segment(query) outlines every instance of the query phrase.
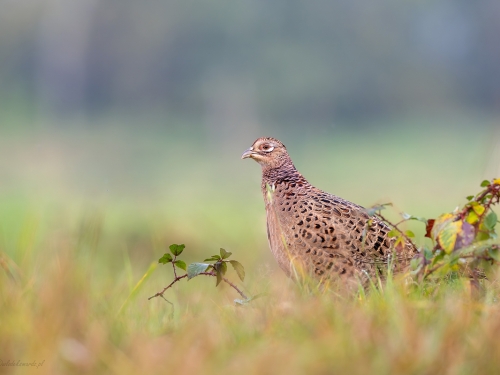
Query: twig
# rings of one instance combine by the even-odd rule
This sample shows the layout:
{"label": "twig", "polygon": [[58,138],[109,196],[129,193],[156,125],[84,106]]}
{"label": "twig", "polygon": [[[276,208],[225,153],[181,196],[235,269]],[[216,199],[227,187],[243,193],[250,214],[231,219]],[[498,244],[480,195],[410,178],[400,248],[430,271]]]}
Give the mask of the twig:
{"label": "twig", "polygon": [[[156,297],[160,297],[164,298],[163,294],[176,283],[180,280],[188,276],[187,274],[180,276],[176,276],[174,280],[166,287],[161,291],[150,297],[147,299],[150,300]],[[222,280],[229,285],[238,292],[243,299],[248,299],[248,297],[234,284],[226,278],[222,276]],[[212,276],[216,277],[216,273],[212,272],[204,272],[197,274],[199,275]]]}
{"label": "twig", "polygon": [[[244,300],[248,299],[248,297],[234,284],[230,281],[224,277],[223,276],[223,281],[227,283],[229,285],[239,293]],[[212,275],[215,276],[215,275],[216,274]]]}
{"label": "twig", "polygon": [[177,280],[176,268],[175,263],[177,255],[174,255],[174,257],[171,263],[173,268],[174,276]]}
{"label": "twig", "polygon": [[408,220],[403,220],[397,223],[398,224],[393,224],[392,222],[387,219],[386,219],[380,212],[376,214],[383,220],[390,225],[403,236],[408,243],[410,243],[410,244],[416,252],[419,252],[418,249],[412,240],[400,229],[399,229],[398,225]]}
{"label": "twig", "polygon": [[166,290],[167,290],[172,287],[175,283],[189,275],[186,274],[175,278],[171,283],[160,292],[159,292],[152,296],[147,299],[150,300],[153,298],[158,297],[162,297]]}

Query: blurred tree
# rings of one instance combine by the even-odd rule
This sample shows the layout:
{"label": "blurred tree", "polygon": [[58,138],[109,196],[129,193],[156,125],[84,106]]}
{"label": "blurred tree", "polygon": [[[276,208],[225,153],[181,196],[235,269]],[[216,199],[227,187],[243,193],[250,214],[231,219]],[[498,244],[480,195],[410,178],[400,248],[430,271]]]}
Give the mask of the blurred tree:
{"label": "blurred tree", "polygon": [[4,98],[20,97],[38,104],[42,113],[95,113],[113,111],[166,111],[181,116],[205,118],[209,126],[222,126],[217,114],[233,114],[223,121],[232,122],[236,118],[254,124],[263,119],[268,122],[323,124],[339,119],[356,119],[361,117],[457,108],[475,110],[497,111],[500,98],[500,54],[496,41],[499,31],[500,7],[497,0],[488,0],[477,3],[448,0],[429,2],[317,0],[290,0],[242,2],[189,0],[185,1],[79,0],[71,1],[44,0],[35,2],[5,2],[0,18],[0,95]]}

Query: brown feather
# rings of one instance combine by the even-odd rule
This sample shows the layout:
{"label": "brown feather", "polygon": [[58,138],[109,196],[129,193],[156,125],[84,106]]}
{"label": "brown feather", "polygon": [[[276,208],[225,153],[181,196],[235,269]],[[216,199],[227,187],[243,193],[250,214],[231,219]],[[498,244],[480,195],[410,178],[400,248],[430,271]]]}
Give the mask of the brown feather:
{"label": "brown feather", "polygon": [[365,208],[314,187],[297,171],[284,145],[275,138],[258,138],[249,150],[244,154],[242,158],[252,158],[262,165],[262,181],[261,188],[266,206],[268,240],[270,248],[279,265],[288,276],[292,275],[291,260],[299,262],[319,277],[339,276],[343,278],[358,278],[365,279],[369,276],[376,276],[383,268],[387,269],[391,257],[395,257],[393,271],[400,272],[407,268],[410,260],[417,254],[413,244],[407,242],[401,251],[394,251],[394,238],[387,237],[390,229],[378,216],[369,217]]}

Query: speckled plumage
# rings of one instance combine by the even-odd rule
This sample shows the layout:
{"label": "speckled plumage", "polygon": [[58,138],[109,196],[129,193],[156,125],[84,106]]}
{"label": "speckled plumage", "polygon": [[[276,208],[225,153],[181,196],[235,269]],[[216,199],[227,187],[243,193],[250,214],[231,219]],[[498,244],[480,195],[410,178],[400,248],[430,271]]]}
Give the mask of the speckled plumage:
{"label": "speckled plumage", "polygon": [[366,280],[368,276],[374,276],[382,270],[386,270],[390,258],[394,253],[394,271],[398,272],[405,269],[416,252],[413,244],[407,243],[399,249],[394,250],[394,238],[388,238],[389,227],[377,216],[369,216],[364,208],[334,195],[325,192],[311,185],[296,169],[284,146],[279,140],[272,138],[258,138],[241,158],[254,158],[262,167],[262,180],[261,189],[265,200],[269,246],[279,265],[288,276],[292,275],[291,261],[299,261],[317,276],[322,277],[338,276],[342,279],[357,279]]}

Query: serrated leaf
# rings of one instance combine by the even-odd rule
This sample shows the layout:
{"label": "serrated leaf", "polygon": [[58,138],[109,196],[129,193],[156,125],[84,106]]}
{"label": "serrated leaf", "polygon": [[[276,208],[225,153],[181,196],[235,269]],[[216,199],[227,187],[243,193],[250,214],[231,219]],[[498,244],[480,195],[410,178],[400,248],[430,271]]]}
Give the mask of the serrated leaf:
{"label": "serrated leaf", "polygon": [[405,235],[406,233],[406,236],[411,238],[415,237],[414,231],[413,233],[411,230],[406,230]]}
{"label": "serrated leaf", "polygon": [[226,259],[230,257],[232,254],[231,252],[227,252],[225,249],[221,248],[220,249],[220,256],[222,259]]}
{"label": "serrated leaf", "polygon": [[206,271],[210,264],[202,263],[191,263],[187,268],[188,280]]}
{"label": "serrated leaf", "polygon": [[466,198],[469,202],[470,201],[474,198],[474,195],[469,195],[471,196],[467,196]]}
{"label": "serrated leaf", "polygon": [[473,211],[470,211],[466,218],[466,221],[471,224],[474,224],[478,222],[479,220],[479,218],[477,214],[472,210]]}
{"label": "serrated leaf", "polygon": [[392,229],[392,230],[388,232],[387,236],[390,238],[399,236],[400,234],[398,230],[394,229]]}
{"label": "serrated leaf", "polygon": [[479,216],[480,216],[484,213],[485,209],[486,208],[482,205],[475,205],[472,207],[475,213]]}
{"label": "serrated leaf", "polygon": [[179,245],[175,244],[173,244],[169,246],[169,248],[172,254],[176,256],[180,255],[183,251],[185,247],[185,245],[183,244]]}
{"label": "serrated leaf", "polygon": [[490,185],[490,181],[486,180],[483,180],[480,186],[482,187],[486,187]]}
{"label": "serrated leaf", "polygon": [[205,261],[217,261],[221,259],[222,258],[218,255],[213,255],[213,256],[204,260]]}
{"label": "serrated leaf", "polygon": [[457,241],[457,237],[462,228],[462,221],[454,221],[456,222],[451,222],[446,225],[439,233],[437,237],[439,243],[441,247],[445,252],[445,253],[450,254],[454,250]]}
{"label": "serrated leaf", "polygon": [[216,272],[216,277],[217,281],[216,282],[216,286],[218,286],[222,280],[223,278],[223,277],[227,271],[227,264],[224,262],[217,262],[214,266],[214,268]]}
{"label": "serrated leaf", "polygon": [[165,253],[158,261],[158,263],[165,264],[172,262],[173,258],[172,257],[169,253]]}
{"label": "serrated leaf", "polygon": [[244,268],[240,262],[233,260],[229,260],[230,263],[238,275],[241,281],[244,281],[245,276],[245,272]]}
{"label": "serrated leaf", "polygon": [[222,262],[220,268],[220,269],[223,277],[226,274],[227,270],[227,264],[226,262]]}
{"label": "serrated leaf", "polygon": [[174,265],[181,269],[184,269],[182,270],[186,271],[186,263],[184,261],[180,260],[176,260],[174,263]]}
{"label": "serrated leaf", "polygon": [[496,224],[498,219],[496,213],[492,211],[485,217],[485,218],[483,222],[484,226],[489,230],[493,230]]}

